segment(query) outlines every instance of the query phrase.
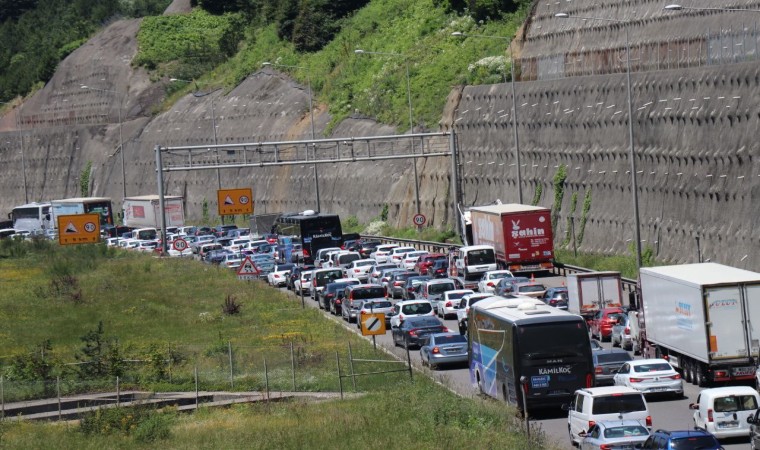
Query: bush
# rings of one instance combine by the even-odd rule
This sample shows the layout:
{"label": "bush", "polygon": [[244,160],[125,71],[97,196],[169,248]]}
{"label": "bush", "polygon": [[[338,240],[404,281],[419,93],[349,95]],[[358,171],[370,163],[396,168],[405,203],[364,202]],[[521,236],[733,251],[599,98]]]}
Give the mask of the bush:
{"label": "bush", "polygon": [[174,419],[174,414],[169,412],[163,412],[147,406],[137,406],[133,407],[101,408],[92,413],[86,415],[80,420],[79,431],[88,435],[105,435],[120,434],[126,436],[133,436],[135,440],[142,443],[151,442],[170,437],[170,429]]}

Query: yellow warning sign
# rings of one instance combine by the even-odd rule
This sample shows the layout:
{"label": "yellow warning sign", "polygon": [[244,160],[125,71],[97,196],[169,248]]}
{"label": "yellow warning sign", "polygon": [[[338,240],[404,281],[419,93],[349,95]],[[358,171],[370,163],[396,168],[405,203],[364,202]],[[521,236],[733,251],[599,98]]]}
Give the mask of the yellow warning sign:
{"label": "yellow warning sign", "polygon": [[369,335],[383,335],[386,333],[385,320],[385,313],[369,313],[371,314],[362,313],[360,317],[362,335],[366,336]]}
{"label": "yellow warning sign", "polygon": [[59,240],[60,245],[70,245],[77,244],[98,243],[100,240],[100,214],[81,214],[79,215],[63,215],[57,217],[57,221]]}
{"label": "yellow warning sign", "polygon": [[235,189],[221,189],[217,191],[218,195],[218,210],[220,216],[228,215],[253,214],[253,197],[251,188],[239,188]]}

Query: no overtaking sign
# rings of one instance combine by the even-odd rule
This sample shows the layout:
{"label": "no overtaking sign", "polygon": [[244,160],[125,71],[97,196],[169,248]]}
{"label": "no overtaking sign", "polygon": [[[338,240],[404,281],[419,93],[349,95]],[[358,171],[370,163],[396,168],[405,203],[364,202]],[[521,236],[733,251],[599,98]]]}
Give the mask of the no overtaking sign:
{"label": "no overtaking sign", "polygon": [[361,325],[362,335],[366,336],[371,335],[383,335],[386,333],[385,320],[385,313],[372,313],[368,314],[361,314],[360,321]]}

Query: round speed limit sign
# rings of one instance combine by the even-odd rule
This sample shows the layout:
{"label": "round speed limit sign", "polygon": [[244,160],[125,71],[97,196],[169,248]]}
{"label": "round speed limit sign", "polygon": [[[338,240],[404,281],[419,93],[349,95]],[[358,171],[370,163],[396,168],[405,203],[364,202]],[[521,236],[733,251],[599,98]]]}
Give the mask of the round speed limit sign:
{"label": "round speed limit sign", "polygon": [[188,244],[186,240],[180,238],[174,240],[172,245],[174,249],[175,250],[181,252],[185,251],[188,247]]}
{"label": "round speed limit sign", "polygon": [[419,226],[423,226],[426,222],[426,217],[422,214],[417,214],[413,217],[413,221],[415,225]]}

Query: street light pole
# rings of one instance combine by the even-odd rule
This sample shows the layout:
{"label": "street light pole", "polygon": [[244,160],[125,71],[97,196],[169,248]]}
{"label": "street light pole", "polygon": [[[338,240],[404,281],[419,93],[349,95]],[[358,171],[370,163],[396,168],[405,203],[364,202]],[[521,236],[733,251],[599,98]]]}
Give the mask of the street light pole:
{"label": "street light pole", "polygon": [[[634,142],[633,125],[631,75],[630,60],[630,44],[628,27],[626,25],[625,30],[626,63],[627,98],[628,114],[629,154],[631,177],[631,184],[633,207],[635,243],[637,269],[642,268],[642,256],[640,226],[639,205],[638,197],[637,176]],[[572,16],[566,13],[559,13],[554,16],[560,18],[570,18],[584,20],[595,20],[611,22],[629,25],[631,21],[594,17]]]}
{"label": "street light pole", "polygon": [[[390,52],[380,52],[366,51],[361,49],[357,49],[353,52],[358,55],[376,55],[400,57],[404,59],[408,102],[409,118],[410,133],[414,134],[413,110],[412,105],[410,85],[410,79],[408,57],[402,54]],[[421,215],[421,208],[419,190],[419,182],[417,166],[417,159],[414,157],[413,165],[415,181],[416,214]],[[415,146],[412,144],[412,153],[415,153]],[[418,226],[418,231],[420,231],[422,227]]]}
{"label": "street light pole", "polygon": [[122,128],[122,115],[123,95],[117,91],[106,89],[93,88],[85,85],[79,86],[83,89],[105,92],[115,93],[119,99],[118,112],[119,138],[119,143],[121,164],[122,180],[123,184],[122,188],[123,194],[122,200],[127,197],[126,188],[125,163]]}
{"label": "street light pole", "polygon": [[[23,132],[20,126],[20,118],[19,111],[21,108],[21,104],[16,108],[14,108],[14,112],[17,132],[18,132],[22,167],[22,177],[24,189],[25,200],[25,204],[29,204],[28,188],[27,183],[25,162],[25,158],[23,142]],[[12,103],[6,102],[0,102],[2,104],[10,104]]]}
{"label": "street light pole", "polygon": [[509,40],[510,53],[512,60],[510,65],[512,100],[512,115],[511,119],[513,131],[514,150],[514,154],[517,171],[517,177],[518,203],[523,204],[523,198],[521,174],[521,166],[517,125],[516,91],[515,87],[514,64],[515,61],[513,44],[514,38],[498,36],[470,34],[459,32],[454,32],[450,35],[460,37],[471,37],[492,39]]}
{"label": "street light pole", "polygon": [[[315,127],[313,107],[313,97],[310,73],[310,69],[306,67],[286,65],[268,62],[264,62],[261,66],[270,66],[301,69],[306,70],[307,76],[308,93],[310,117],[311,137],[313,142],[315,139]],[[311,166],[313,166],[316,200],[316,211],[319,212],[321,208],[318,175],[318,168],[316,163]],[[316,144],[312,143],[314,152],[314,156],[316,160]],[[307,159],[308,157],[308,150],[307,152]]]}

